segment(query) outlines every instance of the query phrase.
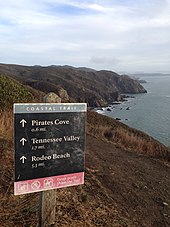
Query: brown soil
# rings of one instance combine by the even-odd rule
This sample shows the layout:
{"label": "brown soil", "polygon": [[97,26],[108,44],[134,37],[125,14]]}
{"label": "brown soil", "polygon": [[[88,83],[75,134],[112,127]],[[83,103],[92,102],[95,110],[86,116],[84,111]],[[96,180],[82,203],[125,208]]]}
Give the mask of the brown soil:
{"label": "brown soil", "polygon": [[162,161],[139,154],[134,153],[116,148],[113,144],[104,142],[89,135],[87,137],[86,166],[85,185],[76,187],[72,187],[58,190],[57,193],[56,222],[55,226],[61,226],[65,227],[69,226],[73,226],[77,227],[82,226],[121,227],[129,226],[130,227],[166,227],[170,226],[170,170],[168,164]]}
{"label": "brown soil", "polygon": [[[89,169],[93,169],[95,178],[102,184],[106,195],[110,198],[110,202],[120,213],[124,217],[128,219],[130,226],[148,226],[157,227],[170,226],[170,169],[166,164],[158,160],[130,152],[119,150],[109,143],[105,143],[88,135],[87,140],[87,148],[86,163]],[[107,218],[114,221],[113,217],[109,217],[109,213]],[[96,194],[98,193],[98,189],[96,187]]]}

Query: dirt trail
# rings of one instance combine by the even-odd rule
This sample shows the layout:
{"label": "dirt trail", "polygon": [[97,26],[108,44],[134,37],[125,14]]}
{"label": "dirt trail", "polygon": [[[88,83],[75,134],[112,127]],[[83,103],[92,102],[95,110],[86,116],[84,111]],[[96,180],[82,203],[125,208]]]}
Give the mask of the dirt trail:
{"label": "dirt trail", "polygon": [[114,145],[107,143],[92,137],[93,136],[87,136],[86,166],[94,173],[95,177],[101,184],[110,199],[110,203],[116,206],[121,215],[133,223],[133,227],[137,226],[156,227],[170,227],[170,169],[167,164],[162,161],[158,160],[142,155],[126,151],[123,151],[114,147]]}

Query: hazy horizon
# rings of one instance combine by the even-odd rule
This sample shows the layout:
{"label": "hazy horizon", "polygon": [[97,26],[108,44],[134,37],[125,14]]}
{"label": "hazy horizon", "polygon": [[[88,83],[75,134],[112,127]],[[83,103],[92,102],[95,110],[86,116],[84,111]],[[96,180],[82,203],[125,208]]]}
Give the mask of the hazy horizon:
{"label": "hazy horizon", "polygon": [[1,64],[4,65],[12,65],[31,67],[37,67],[35,66],[42,67],[68,67],[80,69],[78,68],[82,69],[80,68],[95,70],[93,71],[98,71],[102,70],[111,71],[119,74],[120,75],[126,74],[131,76],[136,75],[136,76],[139,75],[139,76],[142,75],[159,75],[157,76],[162,75],[170,75],[170,71],[163,71],[159,72],[159,71],[152,72],[142,71],[144,72],[140,71],[133,71],[135,72],[131,71],[127,72],[128,71],[117,71],[113,69],[114,70],[104,69],[99,69],[99,70],[97,69],[84,66],[80,66],[66,65],[28,65],[13,63],[8,63],[0,62],[0,66]]}

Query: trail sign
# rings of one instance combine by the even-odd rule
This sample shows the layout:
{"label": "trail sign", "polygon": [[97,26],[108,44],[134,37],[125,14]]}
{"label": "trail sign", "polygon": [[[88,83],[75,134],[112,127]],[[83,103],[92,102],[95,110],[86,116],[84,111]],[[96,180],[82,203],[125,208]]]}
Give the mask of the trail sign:
{"label": "trail sign", "polygon": [[14,104],[14,126],[15,148],[15,171],[14,194],[16,195],[58,188],[75,185],[84,184],[84,158],[85,136],[85,124],[87,107],[85,103],[74,103],[70,104],[60,103],[40,103],[38,104]]}

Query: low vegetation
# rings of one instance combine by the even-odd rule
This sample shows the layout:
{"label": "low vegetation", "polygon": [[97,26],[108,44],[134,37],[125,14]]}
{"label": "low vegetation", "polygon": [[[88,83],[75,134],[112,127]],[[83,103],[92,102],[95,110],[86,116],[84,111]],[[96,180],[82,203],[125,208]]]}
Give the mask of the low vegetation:
{"label": "low vegetation", "polygon": [[15,226],[19,227],[26,226],[36,226],[38,219],[38,200],[39,196],[36,192],[32,197],[32,194],[28,195],[20,196],[14,196],[14,191],[13,187],[14,181],[13,177],[14,167],[14,160],[13,156],[14,151],[13,136],[13,111],[9,109],[5,111],[1,110],[0,115],[0,226],[3,227]]}
{"label": "low vegetation", "polygon": [[170,149],[146,134],[138,130],[131,128],[117,121],[94,112],[89,112],[88,115],[88,129],[87,133],[101,139],[114,144],[116,146],[120,148],[128,150],[134,152],[145,154],[157,158],[161,158],[170,161]]}
{"label": "low vegetation", "polygon": [[9,141],[13,141],[13,127],[14,123],[13,116],[13,111],[10,109],[8,109],[4,111],[2,110],[0,110],[0,138],[4,138]]}
{"label": "low vegetation", "polygon": [[0,102],[1,108],[5,108],[10,107],[13,103],[22,102],[29,102],[34,99],[32,94],[27,87],[20,84],[16,81],[11,79],[6,76],[2,75],[0,75],[0,91],[1,89],[0,96]]}
{"label": "low vegetation", "polygon": [[40,102],[42,101],[42,97],[46,94],[29,86],[21,84],[21,83],[14,79],[8,76],[1,74],[0,75],[0,110],[3,110],[12,109],[13,102],[14,103],[19,103],[36,102]]}

